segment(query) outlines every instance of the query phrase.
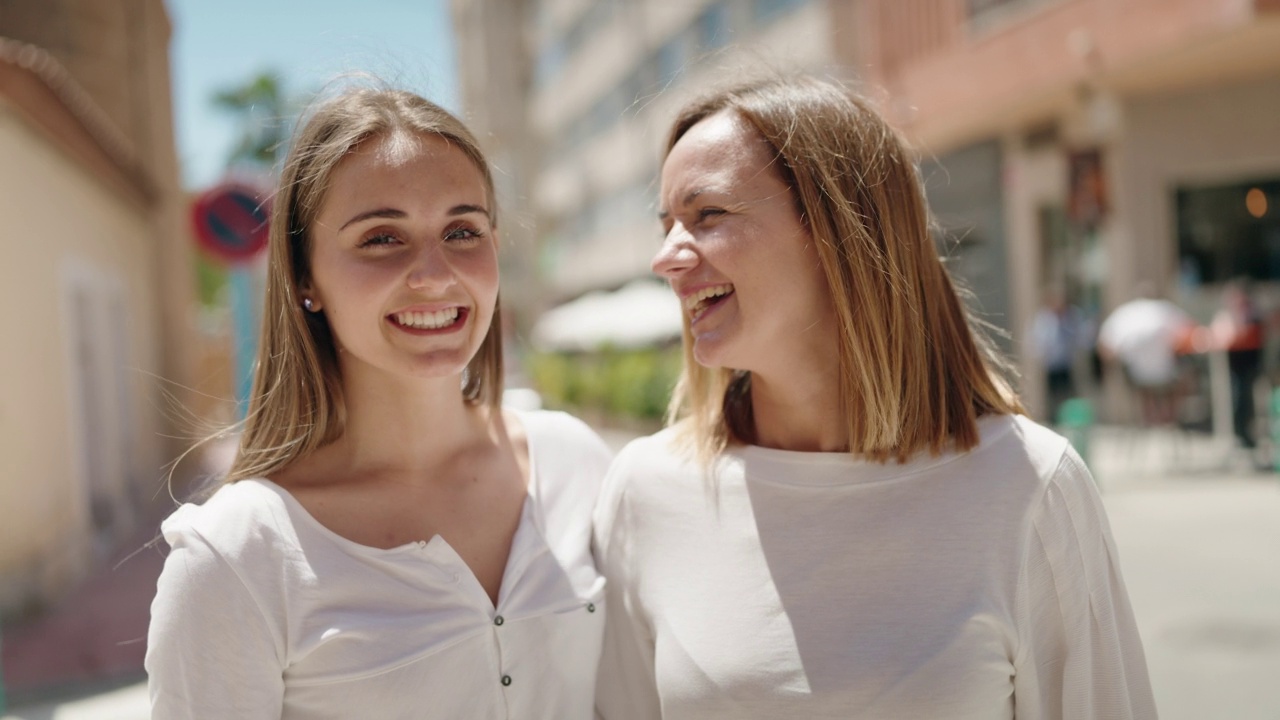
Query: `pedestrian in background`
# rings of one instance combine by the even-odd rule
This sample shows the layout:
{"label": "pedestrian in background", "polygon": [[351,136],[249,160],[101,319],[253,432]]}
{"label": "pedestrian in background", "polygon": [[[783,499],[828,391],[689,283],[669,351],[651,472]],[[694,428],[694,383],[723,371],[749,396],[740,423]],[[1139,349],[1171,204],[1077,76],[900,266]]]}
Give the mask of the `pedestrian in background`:
{"label": "pedestrian in background", "polygon": [[1241,446],[1250,450],[1256,447],[1253,423],[1255,417],[1254,386],[1261,372],[1264,341],[1263,321],[1246,280],[1241,279],[1225,284],[1221,297],[1221,307],[1212,320],[1210,328],[1216,345],[1226,351],[1231,384],[1233,430]]}
{"label": "pedestrian in background", "polygon": [[1098,349],[1104,359],[1120,362],[1127,382],[1138,400],[1141,423],[1146,426],[1167,426],[1177,422],[1179,383],[1178,346],[1196,327],[1194,320],[1173,302],[1155,297],[1150,285],[1144,283],[1138,287],[1134,298],[1118,306],[1103,320],[1098,333]]}
{"label": "pedestrian in background", "polygon": [[683,300],[685,362],[667,430],[629,444],[616,458],[602,492],[595,529],[610,607],[597,703],[603,718],[1054,718],[1155,718],[1145,661],[1105,515],[1091,475],[1066,440],[1025,417],[990,343],[975,331],[936,250],[914,157],[866,101],[830,82],[797,78],[769,80],[717,92],[682,109],[670,133],[661,177],[660,214],[666,238],[652,264]]}
{"label": "pedestrian in background", "polygon": [[1042,365],[1046,398],[1044,420],[1050,424],[1058,422],[1060,408],[1064,402],[1078,394],[1074,371],[1077,355],[1091,348],[1092,333],[1079,308],[1067,302],[1064,292],[1059,288],[1052,288],[1046,292],[1044,304],[1037,310],[1028,333],[1030,354]]}
{"label": "pedestrian in background", "polygon": [[503,411],[496,210],[491,172],[470,131],[443,109],[408,92],[353,88],[318,106],[300,126],[284,167],[271,225],[263,341],[239,451],[224,484],[202,505],[184,504],[161,527],[170,547],[152,609],[146,663],[155,718],[590,718],[603,625],[602,580],[590,556],[590,515],[611,453],[586,425],[562,413]]}

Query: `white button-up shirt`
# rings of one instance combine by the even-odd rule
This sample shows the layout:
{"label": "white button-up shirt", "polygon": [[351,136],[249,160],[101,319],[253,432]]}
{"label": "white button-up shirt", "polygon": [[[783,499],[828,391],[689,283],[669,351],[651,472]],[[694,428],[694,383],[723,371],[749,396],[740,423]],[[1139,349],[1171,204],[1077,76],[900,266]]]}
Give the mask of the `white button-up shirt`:
{"label": "white button-up shirt", "polygon": [[154,718],[590,718],[604,618],[603,581],[590,555],[590,515],[611,453],[587,426],[563,413],[522,413],[530,451],[531,483],[495,605],[464,562],[442,537],[385,550],[357,544],[323,527],[286,491],[268,480],[245,480],[223,487],[202,506],[184,505],[162,524],[163,535],[171,547],[153,604],[146,660]]}

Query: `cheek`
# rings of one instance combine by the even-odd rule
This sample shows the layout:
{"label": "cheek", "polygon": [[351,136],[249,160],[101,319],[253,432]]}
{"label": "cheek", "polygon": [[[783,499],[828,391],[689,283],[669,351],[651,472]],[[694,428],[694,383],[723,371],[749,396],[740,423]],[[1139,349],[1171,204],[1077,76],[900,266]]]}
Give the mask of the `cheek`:
{"label": "cheek", "polygon": [[496,252],[490,251],[483,253],[477,253],[473,256],[465,258],[457,267],[457,272],[468,279],[473,294],[479,299],[484,299],[491,306],[496,299],[499,289],[499,269]]}

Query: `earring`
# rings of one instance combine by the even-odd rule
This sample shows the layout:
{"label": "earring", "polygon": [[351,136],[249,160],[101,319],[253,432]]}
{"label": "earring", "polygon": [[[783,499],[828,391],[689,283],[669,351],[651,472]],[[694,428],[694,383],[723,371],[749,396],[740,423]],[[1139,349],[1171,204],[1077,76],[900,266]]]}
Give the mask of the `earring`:
{"label": "earring", "polygon": [[308,297],[303,299],[303,306],[307,311],[312,312],[314,307],[314,303],[312,299]]}

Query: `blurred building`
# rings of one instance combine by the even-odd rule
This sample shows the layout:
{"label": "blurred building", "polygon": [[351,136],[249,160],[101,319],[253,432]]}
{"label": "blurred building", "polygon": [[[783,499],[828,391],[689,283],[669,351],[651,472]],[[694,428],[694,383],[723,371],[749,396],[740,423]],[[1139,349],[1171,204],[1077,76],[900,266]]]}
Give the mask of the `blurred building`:
{"label": "blurred building", "polygon": [[0,0],[0,218],[4,218],[0,259],[0,331],[5,339],[0,369],[5,389],[0,407],[0,613],[8,614],[52,600],[139,528],[144,507],[163,493],[164,466],[174,455],[179,415],[167,393],[182,401],[191,382],[189,314],[193,305],[191,252],[173,140],[168,52],[171,27],[162,0]]}
{"label": "blurred building", "polygon": [[[1220,284],[1236,274],[1280,281],[1280,3],[1275,0],[689,0],[454,0],[462,83],[469,116],[493,133],[492,142],[521,155],[517,210],[537,223],[532,250],[544,305],[644,275],[660,239],[654,204],[662,135],[680,101],[709,84],[767,71],[803,69],[849,81],[871,96],[920,151],[930,204],[946,232],[938,239],[956,274],[975,291],[974,303],[992,323],[1020,336],[1051,286],[1095,316],[1124,301],[1141,280],[1184,303],[1201,318]],[[1030,381],[1024,389],[1033,406],[1041,405],[1044,388]],[[1022,359],[1024,379],[1042,376],[1030,358]],[[495,118],[519,133],[505,136]]]}

